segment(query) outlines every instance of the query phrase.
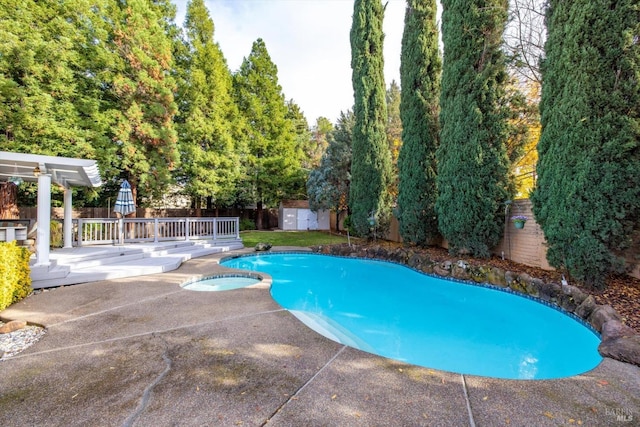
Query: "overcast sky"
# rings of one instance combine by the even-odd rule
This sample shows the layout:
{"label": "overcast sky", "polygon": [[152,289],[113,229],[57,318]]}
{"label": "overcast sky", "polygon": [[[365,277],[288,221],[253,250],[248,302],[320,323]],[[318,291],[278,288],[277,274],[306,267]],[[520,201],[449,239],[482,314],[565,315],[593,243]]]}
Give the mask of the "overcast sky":
{"label": "overcast sky", "polygon": [[[232,72],[238,71],[244,57],[249,55],[253,42],[259,38],[263,39],[272,60],[277,65],[279,82],[287,99],[293,99],[303,111],[310,125],[314,125],[318,117],[324,116],[334,123],[341,112],[353,107],[353,94],[350,63],[351,58],[349,34],[352,22],[353,0],[204,0],[215,25],[214,41],[218,42]],[[399,83],[400,55],[404,16],[405,0],[387,0],[388,4],[385,12],[384,33],[385,82],[388,87],[393,78]],[[187,0],[172,0],[178,7],[177,23],[182,24],[185,17]]]}

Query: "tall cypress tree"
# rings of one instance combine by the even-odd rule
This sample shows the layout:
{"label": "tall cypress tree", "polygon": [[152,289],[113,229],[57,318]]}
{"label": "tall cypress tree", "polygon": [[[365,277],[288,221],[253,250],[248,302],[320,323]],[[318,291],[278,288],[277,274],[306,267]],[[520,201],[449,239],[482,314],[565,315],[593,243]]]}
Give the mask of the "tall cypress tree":
{"label": "tall cypress tree", "polygon": [[603,287],[606,274],[623,266],[615,252],[631,244],[631,231],[638,226],[640,211],[640,84],[638,77],[640,70],[640,11],[635,0],[604,0],[583,2],[552,0],[547,12],[548,38],[545,46],[546,58],[543,64],[543,87],[541,105],[542,134],[539,142],[538,181],[532,199],[536,219],[543,229],[548,246],[547,257],[551,265],[567,270],[574,278],[590,286]]}
{"label": "tall cypress tree", "polygon": [[498,242],[504,226],[504,203],[509,197],[508,164],[505,146],[506,137],[505,112],[501,105],[506,77],[504,59],[500,46],[507,16],[508,0],[444,0],[442,22],[444,50],[440,113],[441,133],[440,145],[437,150],[438,170],[437,184],[439,193],[436,205],[440,230],[449,243],[450,253],[468,253],[478,256],[488,256],[490,248]]}
{"label": "tall cypress tree", "polygon": [[439,133],[438,116],[439,110],[440,76],[442,68],[438,45],[438,29],[436,19],[436,0],[409,0],[406,9],[401,58],[401,84],[403,89],[401,94],[400,113],[402,121],[402,145],[398,161],[398,165],[400,181],[398,199],[400,233],[405,241],[420,245],[430,244],[439,235],[435,205],[437,196],[436,183],[436,150],[438,146]]}
{"label": "tall cypress tree", "polygon": [[355,97],[354,113],[355,121],[353,132],[353,156],[351,170],[352,175],[349,204],[351,212],[351,224],[359,235],[366,236],[371,234],[370,218],[374,219],[376,228],[385,228],[390,218],[391,204],[389,190],[391,179],[391,158],[385,131],[387,116],[385,97],[386,93],[383,70],[383,41],[384,35],[382,29],[384,10],[380,0],[356,0],[354,6],[353,21],[350,35],[352,59],[352,80]]}

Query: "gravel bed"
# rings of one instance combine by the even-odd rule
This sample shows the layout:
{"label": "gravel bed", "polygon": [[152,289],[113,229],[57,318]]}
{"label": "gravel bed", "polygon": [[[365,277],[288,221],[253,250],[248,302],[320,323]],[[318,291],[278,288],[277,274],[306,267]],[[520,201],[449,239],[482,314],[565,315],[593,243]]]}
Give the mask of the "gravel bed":
{"label": "gravel bed", "polygon": [[[0,361],[6,359],[19,353],[35,343],[45,335],[46,331],[43,327],[29,325],[24,328],[10,333],[0,334]],[[0,325],[1,327],[4,323],[0,321]]]}

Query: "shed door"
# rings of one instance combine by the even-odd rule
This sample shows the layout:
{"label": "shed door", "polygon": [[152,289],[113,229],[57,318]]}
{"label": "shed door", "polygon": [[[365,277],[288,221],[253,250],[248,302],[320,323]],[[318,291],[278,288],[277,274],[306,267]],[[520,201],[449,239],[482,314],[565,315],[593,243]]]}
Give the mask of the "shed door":
{"label": "shed door", "polygon": [[297,222],[297,230],[317,230],[318,226],[317,215],[309,209],[298,209]]}

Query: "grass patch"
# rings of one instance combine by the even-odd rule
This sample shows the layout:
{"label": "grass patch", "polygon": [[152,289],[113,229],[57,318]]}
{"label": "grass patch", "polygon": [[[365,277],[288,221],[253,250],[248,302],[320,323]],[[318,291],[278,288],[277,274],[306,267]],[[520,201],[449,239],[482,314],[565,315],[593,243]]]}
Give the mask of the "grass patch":
{"label": "grass patch", "polygon": [[320,231],[263,231],[247,230],[240,233],[244,246],[249,248],[254,247],[258,243],[269,243],[275,246],[286,246],[307,247],[317,245],[321,245],[347,243],[347,237],[326,232]]}

